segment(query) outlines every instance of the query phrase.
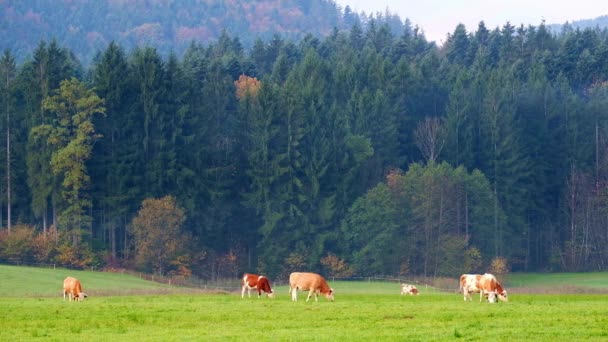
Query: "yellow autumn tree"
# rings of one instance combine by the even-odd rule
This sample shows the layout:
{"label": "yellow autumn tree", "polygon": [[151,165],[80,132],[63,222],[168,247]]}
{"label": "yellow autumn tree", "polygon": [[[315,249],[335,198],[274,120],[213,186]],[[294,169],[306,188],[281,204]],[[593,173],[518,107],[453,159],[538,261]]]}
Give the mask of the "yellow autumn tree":
{"label": "yellow autumn tree", "polygon": [[257,97],[259,90],[261,86],[261,81],[254,77],[250,77],[245,75],[240,75],[239,80],[235,81],[236,93],[236,97],[240,100],[248,96],[253,98]]}
{"label": "yellow autumn tree", "polygon": [[158,274],[163,275],[170,268],[172,264],[184,251],[187,245],[187,238],[181,229],[186,217],[183,209],[176,204],[175,199],[171,196],[166,196],[159,199],[145,199],[137,215],[133,220],[129,230],[133,236],[135,248],[135,263],[137,267],[145,271],[152,271]]}

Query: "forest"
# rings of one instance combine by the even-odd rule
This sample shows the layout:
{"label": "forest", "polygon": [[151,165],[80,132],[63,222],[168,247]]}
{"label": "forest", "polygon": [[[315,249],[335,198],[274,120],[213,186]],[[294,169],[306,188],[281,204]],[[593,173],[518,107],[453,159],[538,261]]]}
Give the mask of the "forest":
{"label": "forest", "polygon": [[406,23],[402,32],[394,35],[387,23],[370,22],[363,26],[358,23],[320,38],[310,34],[296,41],[276,35],[267,41],[259,39],[247,50],[238,37],[223,32],[217,41],[206,44],[192,42],[181,57],[173,53],[164,58],[153,45],[139,46],[130,53],[114,41],[99,51],[91,66],[83,67],[72,52],[54,40],[40,42],[31,57],[19,63],[9,48],[0,56],[1,209],[0,262],[51,263],[80,268],[130,268],[157,274],[214,279],[256,270],[276,278],[298,268],[336,276],[403,275],[452,276],[465,272],[482,272],[499,259],[513,271],[591,271],[608,270],[608,30],[564,28],[560,34],[552,34],[545,25],[489,28],[481,22],[473,32],[458,24],[441,48],[427,41],[420,30]]}
{"label": "forest", "polygon": [[257,38],[270,40],[275,33],[281,34],[284,39],[299,40],[309,33],[318,36],[328,36],[333,28],[346,29],[355,23],[371,18],[388,23],[393,32],[401,32],[403,24],[399,17],[387,10],[380,13],[356,13],[347,5],[343,10],[332,0],[273,0],[251,1],[197,0],[41,0],[33,1],[3,0],[0,4],[0,17],[5,25],[0,25],[0,34],[3,38],[0,47],[9,47],[19,60],[29,56],[41,39],[48,40],[57,39],[60,45],[68,47],[81,62],[88,65],[94,57],[97,51],[105,49],[110,42],[114,41],[129,52],[137,46],[153,45],[161,56],[167,57],[171,51],[181,56],[192,40],[203,43],[214,41],[225,31],[232,35],[238,35],[240,43],[249,50]]}

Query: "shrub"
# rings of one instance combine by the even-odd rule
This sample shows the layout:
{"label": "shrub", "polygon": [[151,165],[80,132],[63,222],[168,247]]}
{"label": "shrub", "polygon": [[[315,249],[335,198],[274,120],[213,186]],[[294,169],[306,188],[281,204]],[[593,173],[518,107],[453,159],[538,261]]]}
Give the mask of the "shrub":
{"label": "shrub", "polygon": [[57,249],[57,254],[54,259],[54,261],[63,266],[76,268],[81,269],[93,267],[98,265],[98,262],[93,252],[87,247],[81,244],[81,245],[74,246],[66,244],[61,244]]}
{"label": "shrub", "polygon": [[39,263],[48,263],[52,261],[57,252],[57,247],[56,238],[49,234],[37,234],[31,242],[32,252],[34,260]]}
{"label": "shrub", "polygon": [[490,266],[489,273],[495,274],[494,275],[498,278],[503,278],[508,274],[509,270],[507,259],[503,257],[495,257],[492,261]]}
{"label": "shrub", "polygon": [[33,254],[32,243],[35,233],[34,227],[23,225],[19,225],[14,227],[9,235],[7,231],[3,231],[0,240],[0,258],[13,263],[25,263],[34,261]]}
{"label": "shrub", "polygon": [[352,268],[342,259],[330,253],[327,256],[322,258],[320,262],[328,272],[327,276],[334,277],[342,277],[344,278],[352,276],[354,272]]}
{"label": "shrub", "polygon": [[465,252],[465,256],[464,263],[465,273],[480,273],[482,269],[482,257],[481,253],[479,249],[475,247],[470,247]]}

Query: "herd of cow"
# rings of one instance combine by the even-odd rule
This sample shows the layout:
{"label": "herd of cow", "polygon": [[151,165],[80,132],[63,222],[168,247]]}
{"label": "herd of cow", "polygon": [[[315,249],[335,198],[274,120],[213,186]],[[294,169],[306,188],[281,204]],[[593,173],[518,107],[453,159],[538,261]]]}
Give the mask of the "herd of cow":
{"label": "herd of cow", "polygon": [[[465,302],[468,299],[472,301],[471,293],[480,293],[480,303],[484,297],[491,303],[495,303],[497,298],[502,301],[508,301],[507,292],[497,280],[494,275],[486,273],[482,275],[478,274],[463,274],[460,278],[460,291],[463,293]],[[292,272],[289,277],[289,291],[292,301],[297,301],[297,291],[308,291],[307,303],[314,294],[315,301],[318,301],[318,294],[323,294],[330,301],[334,300],[334,290],[330,287],[325,279],[320,274],[305,272]],[[255,274],[245,273],[242,279],[242,287],[241,296],[243,299],[246,291],[248,292],[248,297],[251,297],[251,290],[257,290],[259,299],[264,292],[271,298],[275,296],[267,277]],[[78,279],[72,277],[68,277],[64,279],[63,288],[63,296],[65,301],[67,295],[69,301],[81,301],[88,296],[82,290],[82,285]],[[401,294],[418,295],[418,290],[414,285],[408,284],[401,284]]]}
{"label": "herd of cow", "polygon": [[[318,301],[318,294],[323,294],[329,300],[334,301],[333,290],[328,284],[326,280],[319,274],[306,272],[292,272],[289,277],[289,292],[291,295],[292,301],[297,301],[297,291],[308,291],[308,295],[306,301],[308,302],[313,294],[315,301]],[[248,291],[248,295],[250,298],[250,291],[253,289],[258,291],[258,297],[262,296],[262,292],[267,293],[268,297],[272,298],[274,294],[270,286],[268,279],[264,276],[255,274],[245,273],[242,279],[242,290],[241,295],[243,299],[246,290]]]}
{"label": "herd of cow", "polygon": [[[465,302],[468,299],[472,301],[471,293],[480,293],[480,303],[484,297],[491,303],[495,303],[497,298],[502,301],[508,301],[507,292],[492,274],[487,273],[482,275],[478,274],[463,274],[460,278],[460,285],[459,290],[463,293]],[[314,273],[309,273],[295,272],[290,274],[289,281],[289,291],[293,301],[297,301],[297,290],[308,291],[307,302],[313,294],[317,302],[317,294],[324,294],[328,299],[333,301],[333,289],[329,287],[326,281],[321,275]],[[269,281],[265,276],[246,273],[242,279],[242,288],[241,297],[243,298],[247,289],[249,298],[251,295],[251,290],[258,290],[258,297],[261,297],[262,293],[266,293],[268,297],[273,298],[274,294],[271,288]],[[420,295],[416,286],[409,284],[401,284],[401,295]]]}

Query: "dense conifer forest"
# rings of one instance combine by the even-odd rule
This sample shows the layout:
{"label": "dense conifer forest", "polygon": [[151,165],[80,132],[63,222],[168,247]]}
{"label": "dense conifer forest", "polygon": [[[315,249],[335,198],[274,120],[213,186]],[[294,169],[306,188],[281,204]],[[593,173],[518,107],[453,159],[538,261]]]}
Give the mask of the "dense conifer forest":
{"label": "dense conifer forest", "polygon": [[489,28],[482,23],[472,31],[459,24],[441,48],[426,40],[422,32],[405,21],[400,32],[394,34],[388,22],[371,20],[318,37],[311,34],[293,40],[278,34],[244,49],[240,36],[224,32],[212,43],[191,42],[182,55],[163,55],[153,43],[128,50],[112,41],[98,51],[91,65],[84,68],[72,51],[53,39],[40,41],[29,57],[20,62],[10,48],[0,56],[1,207],[0,262],[57,263],[75,267],[126,267],[165,275],[208,278],[233,277],[244,271],[258,270],[275,278],[295,269],[313,270],[336,276],[399,275],[452,276],[464,272],[482,272],[496,262],[505,262],[512,271],[587,271],[608,269],[608,31],[567,28],[554,35],[545,25]]}

